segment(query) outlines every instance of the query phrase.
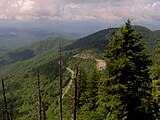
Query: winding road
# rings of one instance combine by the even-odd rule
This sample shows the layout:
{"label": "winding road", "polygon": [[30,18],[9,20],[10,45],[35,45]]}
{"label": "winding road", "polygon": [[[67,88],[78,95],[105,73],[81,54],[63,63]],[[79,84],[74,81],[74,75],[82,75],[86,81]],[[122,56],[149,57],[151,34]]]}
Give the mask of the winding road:
{"label": "winding road", "polygon": [[[63,91],[64,91],[62,94],[62,100],[63,98],[68,92],[69,88],[70,88],[74,78],[75,72],[69,68],[67,66],[66,68],[71,74],[71,79],[67,85],[66,85],[64,89],[63,87]],[[98,70],[102,70],[106,68],[106,62],[103,60],[99,59],[95,59],[96,63],[96,66]],[[76,57],[77,57],[77,56],[76,55]]]}
{"label": "winding road", "polygon": [[67,93],[71,85],[74,78],[74,73],[75,75],[74,71],[67,67],[66,68],[71,74],[71,79],[65,88],[65,90],[62,95],[62,100],[63,98]]}

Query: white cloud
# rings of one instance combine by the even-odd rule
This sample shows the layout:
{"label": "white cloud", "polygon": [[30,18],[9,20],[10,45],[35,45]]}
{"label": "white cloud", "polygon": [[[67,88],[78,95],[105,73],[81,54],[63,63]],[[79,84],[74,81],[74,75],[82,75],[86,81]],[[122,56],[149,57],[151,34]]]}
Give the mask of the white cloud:
{"label": "white cloud", "polygon": [[69,20],[75,20],[79,21],[94,20],[111,22],[114,21],[121,21],[128,18],[134,19],[134,21],[144,21],[155,22],[160,23],[160,16],[158,12],[160,11],[160,1],[158,0],[106,0],[0,0],[0,19],[17,19],[21,20],[30,19],[48,19]]}
{"label": "white cloud", "polygon": [[24,1],[22,5],[22,0],[20,5],[23,7],[20,8],[20,12],[23,13],[28,12],[33,10],[35,3],[34,1],[30,0],[26,0],[25,3]]}

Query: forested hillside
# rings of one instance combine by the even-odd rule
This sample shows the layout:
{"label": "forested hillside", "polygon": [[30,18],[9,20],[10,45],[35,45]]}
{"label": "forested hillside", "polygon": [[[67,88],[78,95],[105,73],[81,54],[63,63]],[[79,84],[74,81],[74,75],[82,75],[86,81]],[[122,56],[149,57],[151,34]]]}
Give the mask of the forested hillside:
{"label": "forested hillside", "polygon": [[[159,88],[159,76],[158,69],[159,71],[158,53],[159,47],[157,47],[156,52],[154,52],[157,42],[160,38],[160,31],[152,31],[147,28],[140,26],[131,26],[129,20],[120,28],[112,28],[100,31],[80,39],[73,41],[60,38],[48,38],[35,44],[4,53],[0,55],[0,78],[4,80],[4,88],[5,88],[7,108],[8,112],[6,110],[4,99],[4,90],[0,86],[0,119],[7,117],[7,113],[14,120],[35,120],[41,116],[43,120],[55,120],[60,119],[59,98],[60,91],[59,90],[59,79],[60,57],[62,60],[62,94],[66,93],[62,100],[62,116],[64,120],[70,120],[74,117],[73,115],[75,108],[75,97],[76,97],[76,115],[77,120],[114,120],[118,119],[135,120],[139,119],[144,120],[160,119]],[[98,70],[96,67],[96,59],[103,59],[106,63],[106,68],[102,70]],[[77,97],[75,94],[75,80],[77,80]],[[152,57],[147,54],[151,52],[154,53]],[[41,95],[41,106],[39,100],[39,95]],[[60,55],[60,45],[62,46],[61,51]],[[79,71],[75,71],[77,67]],[[87,56],[85,58],[80,56]],[[72,78],[72,84],[70,82]],[[39,111],[41,107],[41,113]]]}
{"label": "forested hillside", "polygon": [[74,41],[63,39],[65,38],[55,38],[49,37],[45,39],[32,45],[21,48],[11,51],[4,53],[6,54],[1,54],[0,57],[0,67],[14,63],[19,61],[23,61],[34,57],[40,54],[41,53],[42,53],[51,49],[53,50],[57,50],[59,47],[60,42],[64,46],[71,44]]}
{"label": "forested hillside", "polygon": [[[83,50],[87,49],[96,48],[101,49],[99,50],[107,49],[108,40],[112,37],[112,34],[115,30],[115,32],[119,31],[119,28],[111,28],[103,30],[102,30],[95,33],[87,36],[83,38],[79,39],[72,44],[66,47],[66,50],[75,49],[79,49]],[[135,31],[139,32],[143,37],[143,41],[146,43],[147,47],[147,48],[150,52],[153,51],[157,40],[160,38],[160,31],[156,30],[158,31],[152,31],[149,29],[145,27],[141,26],[134,25],[133,28],[134,26]]]}

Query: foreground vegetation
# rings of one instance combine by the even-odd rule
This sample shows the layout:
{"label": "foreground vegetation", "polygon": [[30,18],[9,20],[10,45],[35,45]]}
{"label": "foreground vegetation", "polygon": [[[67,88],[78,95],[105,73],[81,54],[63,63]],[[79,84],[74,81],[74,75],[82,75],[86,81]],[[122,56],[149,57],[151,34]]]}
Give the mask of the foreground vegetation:
{"label": "foreground vegetation", "polygon": [[[102,40],[103,44],[91,42],[94,44],[88,44],[89,48],[80,44],[85,44],[85,41],[81,42],[76,42],[65,47],[62,55],[63,57],[63,74],[62,76],[63,80],[62,85],[64,89],[72,77],[65,67],[68,66],[74,71],[77,66],[79,70],[77,78],[77,119],[80,120],[84,119],[103,120],[116,120],[122,119],[131,120],[135,120],[139,119],[144,120],[156,120],[160,119],[160,94],[159,90],[160,78],[159,70],[160,62],[159,63],[160,55],[160,47],[158,44],[153,55],[154,56],[149,56],[144,44],[142,34],[135,32],[136,28],[132,26],[129,20],[120,28],[119,32],[113,32],[113,36],[111,36],[109,41],[105,40],[105,35]],[[59,72],[58,74],[59,66],[59,54],[57,49],[49,49],[48,51],[37,55],[33,58],[18,62],[1,68],[0,76],[5,76],[5,86],[8,109],[12,114],[12,118],[18,120],[33,120],[39,118],[38,107],[39,103],[38,101],[37,76],[36,68],[39,70],[40,78],[40,87],[43,105],[42,110],[42,118],[49,120],[56,120],[60,118],[59,107]],[[63,99],[63,114],[62,112],[63,119],[69,120],[73,118],[73,106],[74,102],[73,98],[74,94],[74,84],[72,84],[68,92]],[[82,53],[89,52],[97,56],[95,52],[102,53],[103,58],[106,62],[107,68],[101,71],[97,71],[94,58],[85,60],[81,58],[72,57],[77,53],[81,54]],[[7,116],[5,109],[3,97],[0,97],[0,108],[2,108],[0,114],[0,119]],[[105,43],[109,43],[107,47],[103,47]],[[103,34],[98,33],[100,38]],[[78,45],[82,46],[77,49]],[[0,93],[2,95],[2,90],[1,88]],[[152,46],[149,51],[153,49]],[[97,39],[97,37],[93,37],[93,38]],[[10,75],[6,74],[10,73]]]}

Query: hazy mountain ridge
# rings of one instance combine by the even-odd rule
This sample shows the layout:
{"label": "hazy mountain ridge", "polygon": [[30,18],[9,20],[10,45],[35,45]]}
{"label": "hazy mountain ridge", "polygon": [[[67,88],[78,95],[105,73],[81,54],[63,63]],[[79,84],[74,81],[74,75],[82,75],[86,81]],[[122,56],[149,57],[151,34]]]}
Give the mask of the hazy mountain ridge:
{"label": "hazy mountain ridge", "polygon": [[[87,36],[83,38],[73,41],[66,40],[62,38],[55,39],[53,38],[48,38],[48,40],[41,41],[29,46],[27,46],[5,54],[1,58],[1,62],[6,62],[8,63],[3,65],[0,62],[0,77],[4,77],[7,82],[7,98],[10,99],[10,103],[13,107],[15,112],[15,117],[22,120],[25,119],[29,119],[35,117],[28,111],[32,111],[32,113],[36,114],[35,108],[37,104],[36,103],[36,91],[35,85],[36,75],[36,70],[34,69],[39,69],[43,85],[44,95],[45,100],[47,108],[47,115],[53,114],[53,111],[57,109],[55,105],[57,105],[58,96],[59,80],[58,75],[58,71],[57,73],[59,67],[58,63],[59,59],[59,45],[61,41],[63,48],[62,54],[63,64],[65,66],[70,66],[72,69],[76,66],[81,66],[85,69],[89,70],[94,68],[95,64],[95,60],[84,60],[80,58],[74,58],[73,56],[78,53],[84,52],[86,50],[91,50],[94,54],[107,48],[107,44],[111,34],[113,30],[117,31],[120,29],[106,29]],[[139,26],[135,26],[136,31],[141,32],[144,37],[144,40],[151,51],[152,49],[153,51],[156,40],[160,39],[159,31],[152,31],[144,27]],[[65,68],[63,66],[63,87],[70,78],[70,76]],[[0,104],[3,100],[0,96]],[[0,93],[2,92],[0,89]]]}
{"label": "hazy mountain ridge", "polygon": [[0,49],[5,50],[9,49],[10,50],[22,47],[28,45],[32,44],[47,37],[48,36],[52,36],[57,37],[55,36],[60,36],[60,34],[56,32],[55,33],[51,31],[33,30],[17,29],[9,28],[5,28],[7,29],[0,29],[0,40],[1,44],[0,45]]}
{"label": "hazy mountain ridge", "polygon": [[[105,23],[101,24],[92,22],[90,23],[86,22],[82,22],[78,23],[70,22],[63,23],[55,21],[54,22],[50,21],[32,21],[24,22],[14,21],[9,23],[7,22],[2,22],[0,25],[0,47],[1,51],[13,49],[15,49],[28,45],[30,45],[48,36],[57,37],[58,37],[60,36],[68,39],[72,39],[83,38],[83,37],[89,35],[87,34],[95,33],[95,31],[100,30],[105,28]],[[137,28],[138,32],[140,28],[142,30],[143,30],[146,32],[152,32],[157,35],[159,36],[159,32],[158,30],[154,31],[152,31],[145,27]],[[7,27],[7,25],[10,25],[10,27]]]}
{"label": "hazy mountain ridge", "polygon": [[59,48],[60,42],[64,46],[68,45],[72,43],[72,41],[64,39],[65,38],[55,38],[49,37],[45,39],[32,45],[17,49],[13,51],[8,52],[2,55],[0,55],[0,67],[14,63],[19,61],[23,61],[31,58],[39,54],[51,49],[56,50]]}
{"label": "hazy mountain ridge", "polygon": [[[18,61],[21,61],[32,58],[33,57],[50,49],[58,49],[60,43],[62,44],[63,48],[63,50],[68,51],[76,49],[79,51],[83,51],[92,49],[91,51],[97,50],[100,51],[106,49],[107,49],[107,44],[109,40],[112,36],[112,32],[114,31],[118,31],[120,29],[118,28],[112,28],[108,29],[105,29],[89,35],[85,37],[73,41],[58,37],[54,38],[53,37],[49,37],[45,39],[28,46],[14,50],[14,51],[7,52],[6,54],[0,55],[1,60],[0,61],[0,65],[1,67],[8,64],[14,63]],[[134,26],[134,27],[136,31],[141,33],[143,37],[143,39],[146,44],[149,51],[152,51],[154,48],[158,39],[160,39],[160,30],[155,31],[151,31],[151,30],[145,27],[141,26]]]}
{"label": "hazy mountain ridge", "polygon": [[[108,28],[110,29],[105,29],[97,32],[93,34],[87,36],[83,38],[77,40],[72,44],[66,47],[66,50],[78,49],[83,50],[83,49],[96,48],[100,50],[106,49],[107,48],[107,44],[109,39],[112,38],[112,34],[115,30],[115,32],[119,31],[119,28]],[[146,27],[142,26],[134,25],[135,31],[141,33],[141,34],[143,37],[144,42],[147,46],[147,49],[150,51],[152,51],[154,48],[157,40],[160,39],[160,30],[152,31]]]}
{"label": "hazy mountain ridge", "polygon": [[77,39],[85,36],[89,34],[93,33],[98,30],[104,28],[104,23],[88,22],[68,22],[70,21],[63,22],[59,21],[43,20],[37,20],[21,21],[17,21],[11,20],[9,21],[0,21],[0,49],[7,49],[5,50],[11,49],[15,49],[28,45],[30,45],[48,36],[57,37],[63,37],[69,39]]}

